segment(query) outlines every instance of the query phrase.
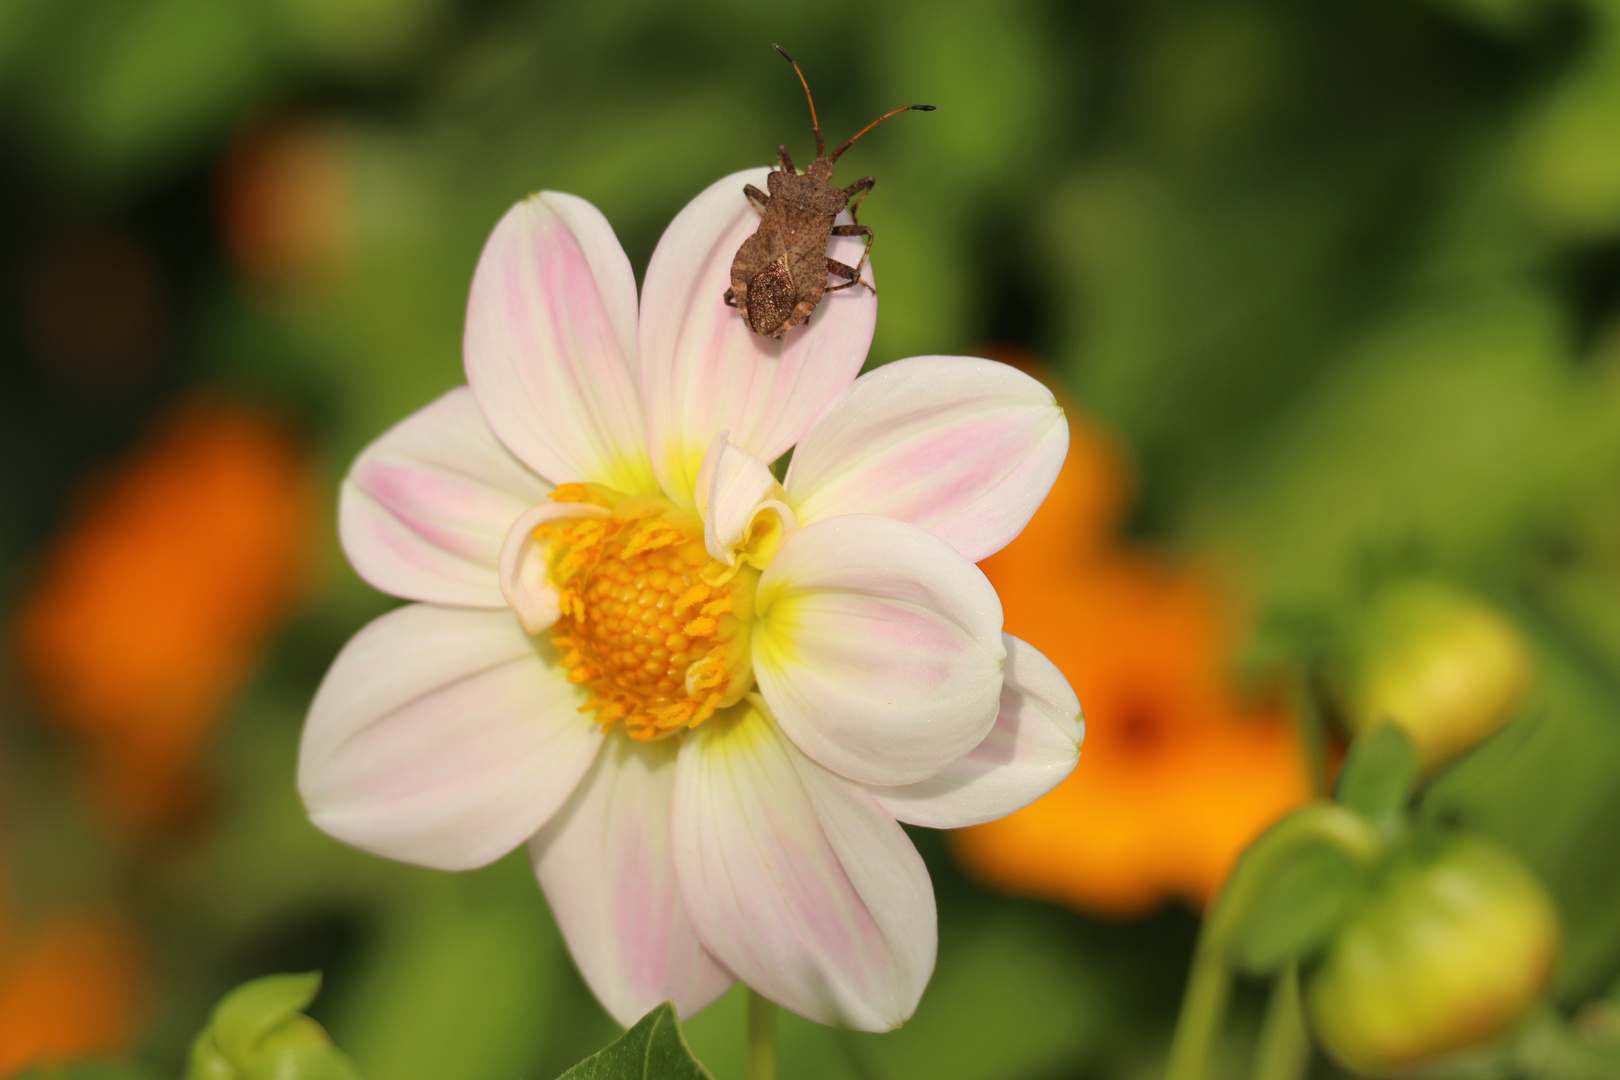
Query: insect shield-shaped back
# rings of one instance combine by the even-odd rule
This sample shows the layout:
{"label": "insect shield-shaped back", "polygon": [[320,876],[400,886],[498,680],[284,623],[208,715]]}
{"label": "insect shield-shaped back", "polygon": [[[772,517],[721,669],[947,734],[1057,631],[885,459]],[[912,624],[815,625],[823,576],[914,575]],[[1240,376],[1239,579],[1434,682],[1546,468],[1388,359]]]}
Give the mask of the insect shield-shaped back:
{"label": "insect shield-shaped back", "polygon": [[[840,189],[829,182],[838,157],[871,128],[899,112],[910,110],[933,111],[933,105],[905,106],[882,115],[827,155],[809,87],[795,61],[779,46],[775,46],[799,76],[809,102],[818,155],[803,174],[798,173],[785,146],[778,146],[778,169],[767,175],[768,193],[746,184],[743,192],[761,215],[759,227],[739,248],[733,261],[724,302],[738,308],[745,323],[758,334],[780,338],[789,330],[807,321],[825,294],[859,284],[872,289],[861,277],[874,238],[871,229],[858,223],[857,208],[875,181],[869,176]],[[865,245],[860,259],[854,268],[827,256],[828,245],[833,236],[865,236]],[[835,225],[835,217],[848,206],[852,223]],[[827,285],[828,274],[844,279],[840,285]]]}

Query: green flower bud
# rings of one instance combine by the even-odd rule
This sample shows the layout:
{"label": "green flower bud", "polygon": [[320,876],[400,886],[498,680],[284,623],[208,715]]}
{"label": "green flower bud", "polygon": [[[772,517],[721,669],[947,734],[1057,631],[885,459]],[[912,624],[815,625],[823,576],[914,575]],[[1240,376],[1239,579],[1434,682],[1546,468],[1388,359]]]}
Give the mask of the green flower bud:
{"label": "green flower bud", "polygon": [[358,1074],[349,1058],[334,1047],[322,1026],[300,1012],[314,999],[320,984],[319,973],[268,976],[248,983],[228,993],[214,1009],[210,1024],[194,1040],[187,1080],[358,1080]]}
{"label": "green flower bud", "polygon": [[1320,1042],[1340,1063],[1362,1072],[1381,1074],[1402,1070],[1491,1039],[1522,1016],[1539,997],[1548,980],[1556,948],[1557,922],[1552,903],[1536,878],[1512,855],[1486,839],[1461,835],[1434,847],[1398,855],[1367,898],[1337,934],[1306,986],[1307,1009]]}
{"label": "green flower bud", "polygon": [[1379,594],[1353,636],[1348,718],[1357,735],[1385,722],[1397,723],[1411,736],[1425,771],[1467,749],[1495,731],[1516,710],[1530,677],[1530,650],[1517,628],[1498,611],[1472,596],[1434,581],[1411,581]]}

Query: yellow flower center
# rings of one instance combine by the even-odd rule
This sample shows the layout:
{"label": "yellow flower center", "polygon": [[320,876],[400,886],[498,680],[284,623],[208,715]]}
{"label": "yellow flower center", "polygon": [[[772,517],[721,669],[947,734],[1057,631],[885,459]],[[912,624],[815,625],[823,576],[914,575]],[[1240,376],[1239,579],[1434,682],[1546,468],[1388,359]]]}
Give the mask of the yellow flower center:
{"label": "yellow flower center", "polygon": [[758,572],[747,567],[735,570],[709,557],[699,516],[656,496],[625,497],[596,485],[568,484],[551,494],[554,501],[597,505],[611,511],[607,517],[563,518],[538,526],[533,536],[548,545],[549,580],[559,593],[561,613],[551,638],[572,683],[584,686],[591,695],[580,711],[591,712],[604,728],[620,722],[630,737],[648,741],[696,726],[748,691],[747,634]]}

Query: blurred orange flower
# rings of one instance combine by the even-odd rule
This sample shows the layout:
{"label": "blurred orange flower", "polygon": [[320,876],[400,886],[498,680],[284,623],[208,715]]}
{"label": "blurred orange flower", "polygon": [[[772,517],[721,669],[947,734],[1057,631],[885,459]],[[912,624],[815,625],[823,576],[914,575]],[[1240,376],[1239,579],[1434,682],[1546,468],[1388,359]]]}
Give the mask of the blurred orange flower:
{"label": "blurred orange flower", "polygon": [[1044,651],[1070,679],[1084,707],[1088,735],[1077,768],[1059,788],[1017,814],[954,834],[957,853],[970,870],[996,886],[1118,916],[1145,912],[1173,895],[1201,902],[1213,893],[1242,849],[1265,827],[1310,795],[1306,762],[1292,723],[1278,708],[1245,708],[1227,681],[1231,620],[1210,577],[1119,546],[1114,533],[1129,490],[1120,452],[1110,440],[1070,407],[1071,449],[1053,492],[1020,538],[981,564],[1003,599],[1006,630]]}
{"label": "blurred orange flower", "polygon": [[89,910],[58,918],[14,943],[0,926],[0,1077],[14,1076],[33,1063],[59,1063],[91,1056],[120,1054],[128,1050],[135,1029],[143,964],[137,936],[124,920],[102,912]]}
{"label": "blurred orange flower", "polygon": [[306,570],[314,525],[314,479],[307,463],[282,428],[251,411],[200,398],[178,409],[134,455],[92,488],[47,555],[38,580],[21,613],[18,642],[24,669],[52,720],[81,738],[94,799],[118,823],[138,830],[166,823],[195,798],[194,766],[211,728],[247,675],[268,632],[293,601]]}

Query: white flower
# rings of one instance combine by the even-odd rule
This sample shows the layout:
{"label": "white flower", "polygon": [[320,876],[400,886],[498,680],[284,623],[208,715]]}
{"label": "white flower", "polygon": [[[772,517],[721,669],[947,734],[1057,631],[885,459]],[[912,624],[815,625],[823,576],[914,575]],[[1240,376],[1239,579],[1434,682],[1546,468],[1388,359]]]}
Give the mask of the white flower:
{"label": "white flower", "polygon": [[[904,359],[856,379],[875,326],[876,298],[860,286],[829,295],[807,325],[776,341],[753,334],[722,300],[733,252],[758,222],[741,191],[759,169],[714,184],[676,217],[652,259],[639,309],[631,268],[603,215],[576,197],[545,192],[513,207],[492,233],[473,280],[464,345],[468,382],[383,434],[355,463],[340,498],[342,544],[359,573],[380,589],[415,602],[364,627],[337,658],[310,709],[298,782],[313,821],[333,836],[380,855],[447,870],[483,866],[527,840],[538,876],[583,975],[611,1014],[627,1024],[667,997],[689,1016],[739,979],[783,1006],[820,1022],[883,1031],[909,1018],[934,966],[937,919],[926,869],[897,821],[947,828],[993,819],[1032,801],[1071,772],[1082,733],[1078,702],[1060,673],[1035,649],[1002,633],[1000,601],[975,564],[1016,536],[1049,490],[1067,450],[1067,422],[1045,387],[1005,365],[960,356]],[[792,466],[779,484],[767,465],[793,447]]]}

